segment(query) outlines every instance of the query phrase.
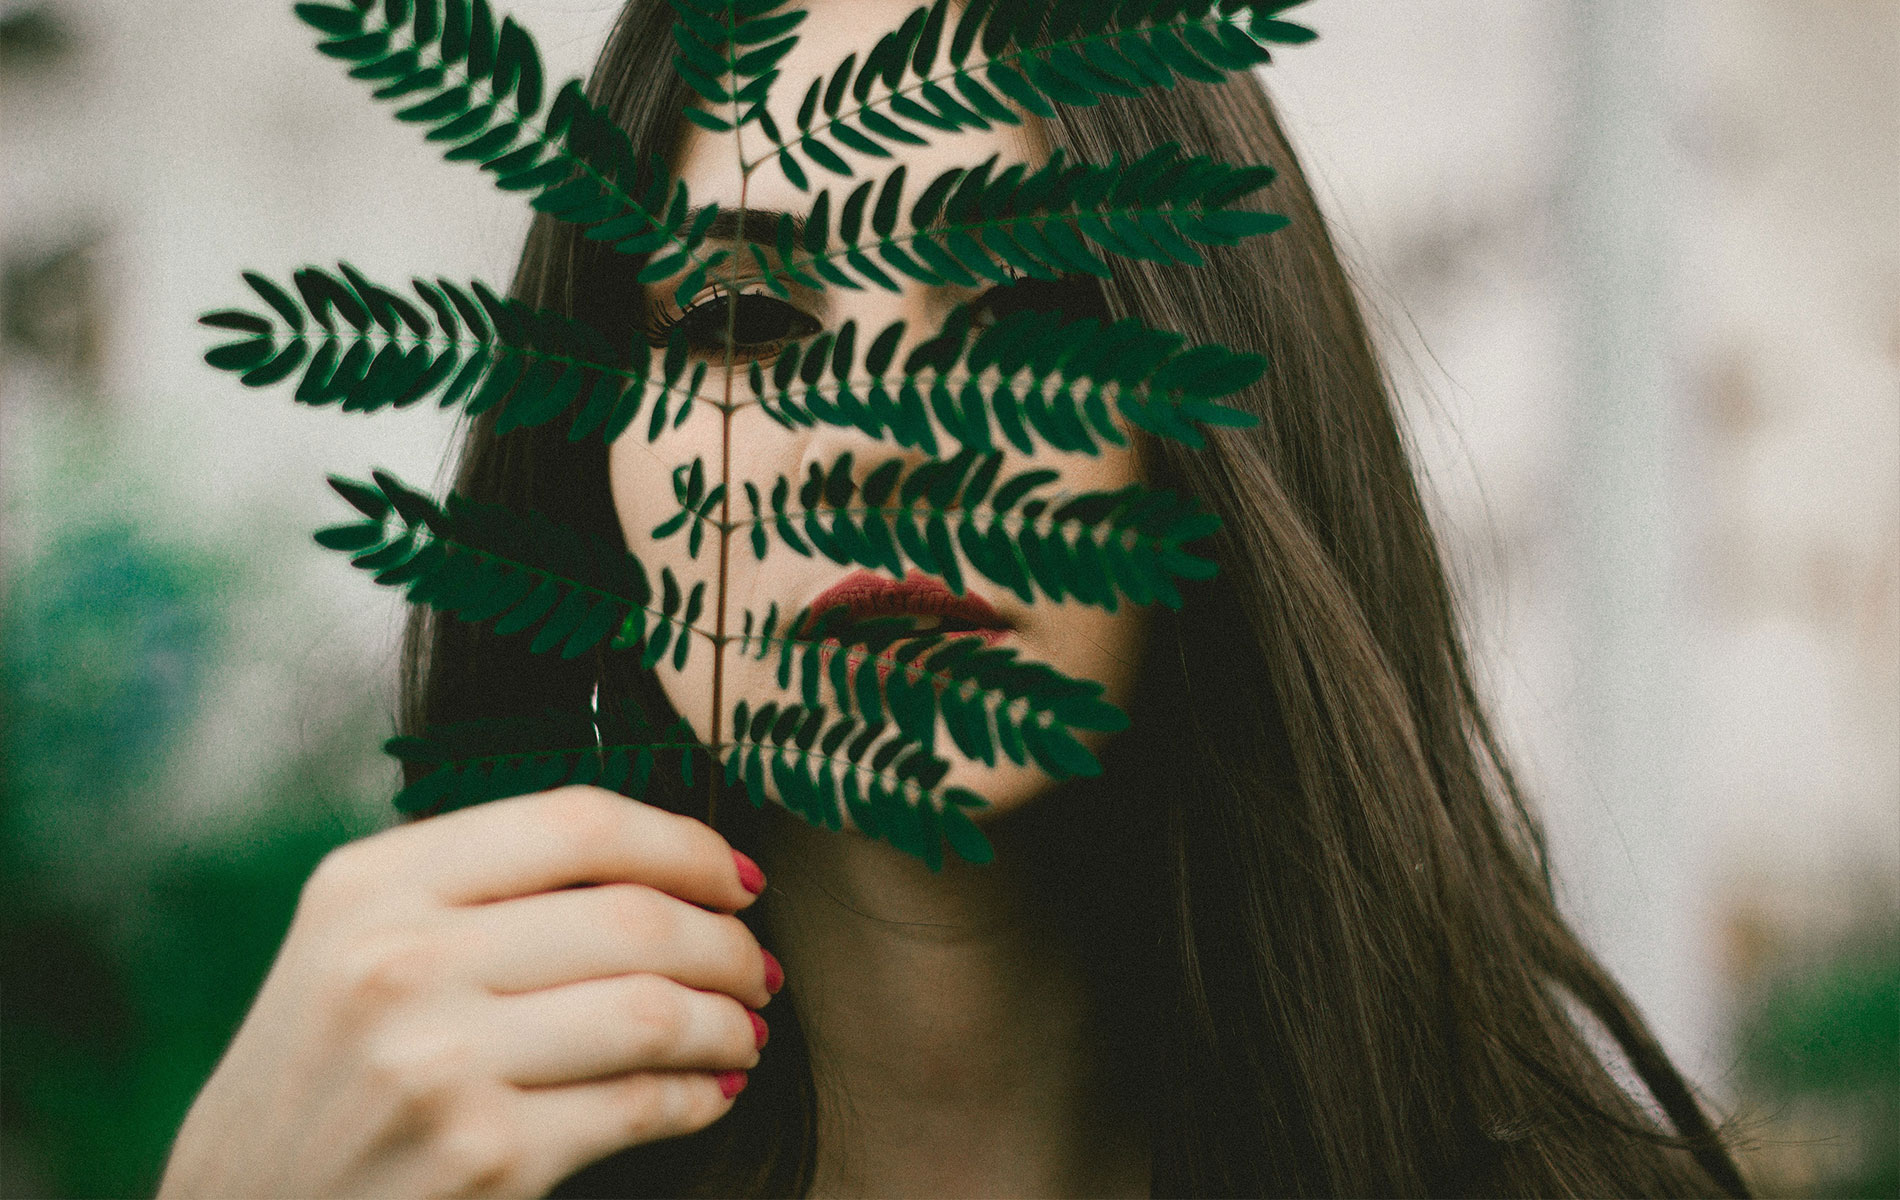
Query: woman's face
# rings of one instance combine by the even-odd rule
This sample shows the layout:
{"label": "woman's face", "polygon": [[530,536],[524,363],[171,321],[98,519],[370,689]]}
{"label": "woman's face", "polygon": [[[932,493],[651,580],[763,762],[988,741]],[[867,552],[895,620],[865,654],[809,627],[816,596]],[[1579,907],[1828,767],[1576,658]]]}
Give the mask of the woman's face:
{"label": "woman's face", "polygon": [[[903,457],[906,474],[924,453],[824,424],[788,431],[751,402],[745,366],[755,360],[767,367],[786,340],[857,322],[859,347],[892,321],[906,322],[895,363],[935,332],[958,303],[989,307],[1009,302],[1000,289],[930,286],[905,278],[902,291],[794,288],[789,300],[774,298],[758,282],[751,255],[735,244],[714,242],[735,251],[727,263],[738,270],[708,284],[683,310],[670,299],[677,279],[654,284],[648,311],[660,325],[694,313],[689,329],[719,330],[694,350],[711,368],[700,395],[717,400],[727,395],[723,333],[731,291],[740,293],[730,399],[745,403],[729,417],[731,520],[750,518],[743,483],[750,481],[767,497],[779,476],[789,478],[794,498],[812,463],[827,467],[848,450],[859,482],[886,458]],[[641,417],[610,447],[610,487],[628,546],[654,577],[669,566],[685,588],[706,581],[705,629],[714,628],[719,580],[718,535],[710,525],[697,560],[688,556],[684,533],[656,542],[650,532],[677,511],[672,468],[703,458],[709,487],[720,479],[723,430],[720,409],[702,400],[686,423],[649,444]],[[1031,605],[965,566],[965,587],[985,599],[1013,628],[997,644],[1069,676],[1104,683],[1106,700],[1127,707],[1145,626],[1144,609],[1123,601],[1114,613],[1069,599],[1057,604],[1039,592]],[[847,180],[810,166],[811,193],[793,188],[769,158],[744,181],[744,208],[806,214],[818,190],[830,188],[835,203],[864,179],[881,179],[901,163],[908,168],[905,207],[942,171],[998,157],[997,172],[1019,161],[1032,170],[1048,156],[1043,134],[1032,117],[1026,127],[930,134],[929,146],[895,146],[893,159],[877,159],[837,147],[857,174]],[[855,52],[861,61],[883,32],[901,25],[914,0],[814,0],[768,106],[780,129],[795,129],[797,108],[810,82]],[[764,561],[754,558],[746,526],[731,536],[724,629],[736,636],[748,608],[760,620],[775,601],[782,616],[796,612],[860,568],[835,564],[821,555],[803,557],[773,537]],[[716,134],[682,121],[686,133],[676,167],[695,204],[738,209],[743,195],[739,156],[762,157],[759,128]],[[963,756],[940,724],[936,749],[951,765],[943,784],[966,788],[990,801],[989,816],[1020,806],[1053,782],[1037,768],[998,756],[994,768]],[[1133,450],[1103,443],[1097,456],[1056,451],[1040,444],[1034,457],[1009,452],[1002,477],[1040,466],[1061,472],[1050,492],[1121,488],[1138,477]],[[667,655],[658,670],[668,698],[704,740],[711,736],[714,653],[708,640],[696,637],[687,667],[675,672]],[[777,686],[775,653],[762,662],[728,645],[723,664],[721,736],[729,737],[733,705],[797,701]],[[1098,753],[1102,735],[1078,733]]]}

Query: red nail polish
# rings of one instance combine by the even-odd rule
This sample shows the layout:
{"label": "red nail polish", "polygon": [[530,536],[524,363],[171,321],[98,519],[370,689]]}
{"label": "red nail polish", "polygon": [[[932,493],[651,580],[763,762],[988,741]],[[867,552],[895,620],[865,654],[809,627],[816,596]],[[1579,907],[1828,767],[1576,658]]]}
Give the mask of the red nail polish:
{"label": "red nail polish", "polygon": [[784,972],[780,963],[771,952],[761,948],[765,967],[765,982],[769,993],[775,994],[782,987],[784,979]]}
{"label": "red nail polish", "polygon": [[753,860],[735,849],[733,855],[741,884],[751,895],[760,895],[765,887],[765,879],[761,870]]}
{"label": "red nail polish", "polygon": [[747,1010],[754,1028],[755,1040],[755,1048],[762,1049],[767,1043],[769,1036],[769,1031],[766,1023],[757,1012]]}
{"label": "red nail polish", "polygon": [[748,1081],[747,1072],[736,1070],[720,1072],[717,1077],[722,1094],[725,1098],[730,1099],[734,1097],[746,1087]]}

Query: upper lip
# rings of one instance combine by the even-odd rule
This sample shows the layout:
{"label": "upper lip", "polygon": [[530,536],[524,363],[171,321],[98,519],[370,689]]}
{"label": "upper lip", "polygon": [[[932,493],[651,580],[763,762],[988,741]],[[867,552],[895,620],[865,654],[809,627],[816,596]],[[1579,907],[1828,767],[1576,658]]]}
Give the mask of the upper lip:
{"label": "upper lip", "polygon": [[867,569],[860,569],[825,590],[812,602],[808,627],[828,610],[844,605],[853,619],[900,614],[937,615],[979,628],[1009,629],[1014,627],[979,594],[969,589],[959,598],[942,580],[913,567],[901,583]]}

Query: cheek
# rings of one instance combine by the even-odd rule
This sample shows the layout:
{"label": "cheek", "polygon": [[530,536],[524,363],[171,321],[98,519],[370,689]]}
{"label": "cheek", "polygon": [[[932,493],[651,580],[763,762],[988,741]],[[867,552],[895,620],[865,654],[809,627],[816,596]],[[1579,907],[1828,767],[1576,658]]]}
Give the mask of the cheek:
{"label": "cheek", "polygon": [[[1055,602],[1039,592],[1036,601],[1017,614],[1017,633],[1001,645],[1016,647],[1020,660],[1042,663],[1070,678],[1101,683],[1103,699],[1127,712],[1133,700],[1151,620],[1150,607],[1121,600],[1114,612],[1071,599]],[[1015,764],[999,753],[994,766],[965,759],[939,724],[940,744],[948,747],[953,767],[946,781],[976,792],[991,801],[988,818],[1019,808],[1057,782],[1035,766]],[[1132,450],[1106,447],[1100,456],[1048,454],[1012,461],[1005,469],[1010,472],[1048,466],[1063,472],[1058,487],[1071,492],[1116,490],[1138,480],[1138,468]],[[1114,733],[1076,729],[1076,737],[1099,757]]]}
{"label": "cheek", "polygon": [[[1148,623],[1148,606],[1134,604],[1119,596],[1115,612],[1070,598],[1057,602],[1040,593],[1020,621],[1024,656],[1047,663],[1072,678],[1092,680],[1104,684],[1104,698],[1124,708],[1132,694]],[[1057,455],[1009,468],[1050,467],[1063,472],[1057,487],[1068,493],[1114,491],[1139,481],[1137,462],[1132,449],[1105,447],[1099,456]]]}
{"label": "cheek", "polygon": [[[701,460],[708,491],[721,476],[724,429],[719,409],[704,402],[680,429],[667,429],[654,443],[647,442],[640,421],[609,448],[609,478],[618,520],[630,552],[644,565],[658,607],[665,572],[671,572],[684,596],[703,586],[704,604],[695,625],[709,633],[721,630],[719,509],[703,526],[697,555],[690,553],[691,523],[657,541],[652,531],[682,510],[674,484],[674,470]],[[723,629],[728,636],[738,636],[748,609],[762,618],[772,599],[786,607],[788,588],[767,586],[803,561],[783,546],[772,545],[763,563],[752,552],[748,525],[734,530],[727,561]],[[753,408],[741,408],[732,419],[730,466],[735,494],[727,518],[738,523],[750,516],[742,480],[769,480],[790,470],[791,435]],[[714,645],[708,636],[694,634],[685,667],[674,668],[671,648],[655,668],[674,710],[691,721],[701,740],[712,740]],[[771,665],[754,663],[733,644],[726,651],[719,709],[729,717],[736,700],[747,699],[753,706],[778,697],[776,686],[762,689],[750,678]]]}
{"label": "cheek", "polygon": [[[1114,613],[1070,600],[1059,604],[1043,599],[1025,614],[1016,636],[1004,645],[1016,644],[1021,658],[1046,664],[1071,678],[1102,683],[1102,698],[1127,712],[1134,694],[1150,622],[1149,608],[1123,602]],[[1056,780],[1032,765],[1017,765],[999,753],[994,767],[962,758],[939,725],[939,738],[951,751],[953,766],[947,781],[970,789],[990,800],[989,819],[1020,807],[1056,784]],[[1099,757],[1115,733],[1076,729],[1076,737]]]}
{"label": "cheek", "polygon": [[[618,520],[630,553],[643,565],[657,608],[663,592],[664,573],[670,572],[684,596],[700,585],[705,588],[704,608],[695,625],[714,628],[717,587],[718,542],[716,529],[708,524],[697,557],[689,555],[687,529],[656,541],[652,531],[680,510],[673,483],[674,469],[701,458],[710,477],[716,479],[719,468],[719,423],[717,411],[708,407],[694,414],[680,430],[664,432],[656,442],[648,443],[640,420],[609,448],[609,478]],[[671,648],[656,667],[665,692],[677,711],[691,720],[702,741],[710,736],[710,708],[703,698],[711,687],[711,643],[705,638],[693,634],[685,669],[673,670]]]}
{"label": "cheek", "polygon": [[[697,558],[690,556],[684,531],[656,541],[652,531],[681,510],[674,491],[673,468],[691,464],[696,456],[706,460],[709,470],[718,471],[717,444],[709,457],[706,447],[662,440],[651,445],[631,433],[613,444],[609,452],[609,473],[616,514],[630,552],[645,566],[650,581],[658,591],[661,569],[669,569],[683,582],[698,575],[702,564],[712,564],[717,547],[716,537],[710,547],[703,543]],[[710,539],[717,533],[709,525],[706,532]]]}

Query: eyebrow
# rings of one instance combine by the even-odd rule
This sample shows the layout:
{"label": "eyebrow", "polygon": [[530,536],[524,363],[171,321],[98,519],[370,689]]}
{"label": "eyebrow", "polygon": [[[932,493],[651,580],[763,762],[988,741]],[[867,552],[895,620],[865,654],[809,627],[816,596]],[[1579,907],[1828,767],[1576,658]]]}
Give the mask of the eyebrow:
{"label": "eyebrow", "polygon": [[[794,244],[801,244],[806,223],[802,215],[781,210],[720,208],[707,228],[706,237],[713,240],[754,243],[770,249],[777,245],[777,229],[783,218],[791,217]],[[708,205],[688,210],[681,227],[688,228],[701,218]]]}

